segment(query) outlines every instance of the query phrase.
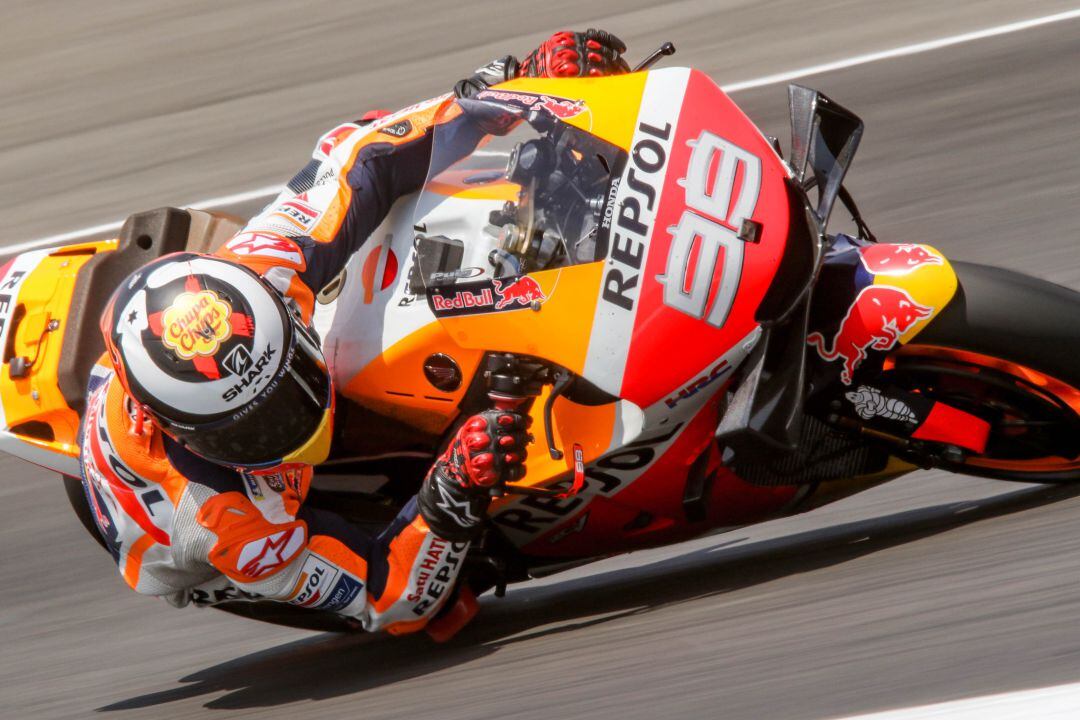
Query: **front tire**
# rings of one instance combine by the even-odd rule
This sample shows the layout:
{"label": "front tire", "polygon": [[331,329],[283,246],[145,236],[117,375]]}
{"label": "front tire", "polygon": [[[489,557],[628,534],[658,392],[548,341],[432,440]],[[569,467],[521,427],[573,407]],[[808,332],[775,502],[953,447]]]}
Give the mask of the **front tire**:
{"label": "front tire", "polygon": [[959,473],[1026,482],[1070,482],[1080,480],[1080,293],[1014,272],[971,263],[954,262],[960,286],[955,298],[913,341],[892,353],[885,364],[886,377],[892,383],[984,418],[992,424],[986,452],[944,466]]}

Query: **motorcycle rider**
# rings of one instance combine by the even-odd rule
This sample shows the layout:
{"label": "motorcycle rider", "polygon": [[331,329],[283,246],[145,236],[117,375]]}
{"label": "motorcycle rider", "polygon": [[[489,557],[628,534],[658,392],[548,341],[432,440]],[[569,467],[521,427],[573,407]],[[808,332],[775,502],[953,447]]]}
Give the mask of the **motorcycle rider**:
{"label": "motorcycle rider", "polygon": [[[310,329],[315,293],[334,277],[402,195],[418,190],[427,173],[433,130],[439,108],[451,97],[446,95],[381,118],[344,124],[321,138],[310,161],[273,202],[213,256],[185,253],[164,256],[136,271],[117,288],[101,321],[108,353],[92,371],[81,441],[84,488],[96,523],[126,582],[139,593],[162,596],[179,606],[254,597],[336,612],[371,630],[410,632],[424,627],[447,603],[469,544],[481,527],[493,485],[522,476],[528,438],[525,417],[510,410],[487,410],[466,420],[428,473],[418,493],[380,534],[371,535],[333,513],[304,506],[314,466],[327,457],[333,422],[334,388],[317,339]],[[626,72],[623,43],[606,32],[557,32],[519,64],[511,55],[485,66],[454,88],[461,97],[516,76],[574,77]],[[465,619],[476,612],[473,598]]]}

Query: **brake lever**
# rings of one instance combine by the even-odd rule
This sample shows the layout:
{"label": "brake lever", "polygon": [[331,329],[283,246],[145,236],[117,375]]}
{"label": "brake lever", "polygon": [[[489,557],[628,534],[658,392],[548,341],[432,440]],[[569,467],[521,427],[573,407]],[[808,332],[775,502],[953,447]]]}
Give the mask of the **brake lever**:
{"label": "brake lever", "polygon": [[569,371],[561,370],[553,384],[552,390],[545,402],[543,410],[545,429],[545,437],[550,455],[553,460],[561,460],[565,454],[555,445],[553,425],[553,407],[557,398],[563,395],[571,383],[573,376]]}
{"label": "brake lever", "polygon": [[663,57],[672,55],[676,52],[676,48],[672,42],[669,41],[664,43],[658,49],[654,51],[635,67],[630,72],[637,72],[645,70],[649,68],[657,62]]}

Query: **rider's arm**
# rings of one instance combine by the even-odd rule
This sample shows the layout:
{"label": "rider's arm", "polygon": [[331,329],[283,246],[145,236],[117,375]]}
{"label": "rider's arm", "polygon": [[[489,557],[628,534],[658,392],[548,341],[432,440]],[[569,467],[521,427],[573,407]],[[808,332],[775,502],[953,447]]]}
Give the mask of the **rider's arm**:
{"label": "rider's arm", "polygon": [[[462,559],[483,515],[488,498],[454,483],[464,469],[479,461],[482,475],[494,465],[475,450],[463,451],[453,442],[459,457],[439,460],[420,494],[425,511],[412,499],[387,526],[369,532],[333,513],[303,506],[313,470],[305,465],[268,475],[244,475],[197,457],[135,413],[105,368],[93,386],[81,439],[84,482],[95,522],[126,583],[139,593],[167,597],[176,605],[234,599],[234,592],[206,594],[206,587],[225,588],[216,578],[225,577],[233,588],[261,597],[354,617],[367,629],[406,632],[421,628],[443,606],[460,571]],[[521,423],[516,419],[508,452],[517,454],[507,475],[517,476],[524,455]],[[491,432],[491,438],[501,439],[507,432]]]}
{"label": "rider's arm", "polygon": [[421,629],[444,604],[456,580],[470,542],[478,530],[490,499],[487,489],[502,479],[520,478],[525,457],[526,425],[523,416],[502,411],[487,411],[468,420],[426,478],[416,499],[410,500],[391,523],[378,533],[366,532],[336,514],[303,505],[312,473],[309,467],[267,475],[244,475],[242,486],[222,492],[225,474],[237,475],[189,454],[175,454],[173,464],[194,482],[206,483],[219,489],[200,506],[195,520],[215,538],[207,553],[208,561],[238,588],[260,596],[357,618],[365,629],[402,633]]}
{"label": "rider's arm", "polygon": [[[217,253],[253,268],[298,304],[306,320],[310,320],[316,293],[341,271],[347,261],[386,216],[396,199],[420,189],[428,172],[435,124],[476,137],[460,137],[450,144],[462,149],[481,138],[474,124],[459,122],[456,108],[446,108],[452,97],[449,93],[363,125],[359,122],[341,125],[319,139],[311,159],[271,204]],[[629,69],[620,56],[626,47],[617,37],[600,30],[590,29],[583,33],[565,31],[556,33],[519,63],[510,55],[484,67],[454,88],[459,95],[475,94],[487,86],[521,75],[536,77],[584,77],[625,72]]]}
{"label": "rider's arm", "polygon": [[353,123],[342,125],[323,136],[317,144],[310,162],[292,179],[278,197],[216,253],[246,265],[263,275],[279,290],[296,301],[308,320],[314,306],[314,295],[342,269],[351,254],[356,251],[381,222],[399,197],[420,189],[427,173],[434,125],[448,95],[425,102],[363,126]]}
{"label": "rider's arm", "polygon": [[[208,561],[240,589],[266,598],[356,618],[367,631],[386,630],[397,633],[419,630],[445,602],[460,570],[469,542],[451,542],[436,536],[418,514],[415,501],[409,502],[388,526],[376,534],[363,531],[336,514],[308,507],[297,507],[299,501],[289,480],[277,477],[247,477],[245,490],[215,494],[201,506],[196,520],[216,538],[208,553]],[[285,481],[285,491],[276,490]]]}

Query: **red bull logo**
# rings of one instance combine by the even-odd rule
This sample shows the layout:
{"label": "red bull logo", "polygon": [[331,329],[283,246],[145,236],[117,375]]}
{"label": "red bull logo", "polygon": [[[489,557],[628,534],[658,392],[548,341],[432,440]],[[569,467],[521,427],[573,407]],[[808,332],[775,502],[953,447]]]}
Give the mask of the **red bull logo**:
{"label": "red bull logo", "polygon": [[919,305],[906,291],[896,287],[876,285],[864,288],[855,298],[832,341],[831,348],[827,348],[822,334],[818,332],[809,335],[807,341],[825,361],[843,359],[842,382],[850,385],[855,371],[866,358],[868,349],[888,351],[896,345],[900,337],[918,322],[933,315],[934,308]]}
{"label": "red bull logo", "polygon": [[486,280],[469,283],[459,283],[443,288],[438,287],[429,289],[428,294],[429,304],[433,312],[440,317],[518,310],[546,300],[546,296],[537,281],[527,275],[499,280]]}
{"label": "red bull logo", "polygon": [[574,117],[585,111],[586,107],[583,101],[575,101],[548,96],[544,95],[540,101],[539,106],[557,118],[562,119],[566,119]]}
{"label": "red bull logo", "polygon": [[532,277],[523,276],[513,280],[505,281],[495,280],[494,285],[495,292],[500,298],[495,306],[495,310],[501,310],[511,305],[528,306],[535,301],[543,301],[546,297],[539,285]]}
{"label": "red bull logo", "polygon": [[491,289],[484,288],[476,292],[467,290],[455,292],[451,296],[440,293],[432,293],[432,302],[434,310],[442,312],[452,312],[458,310],[465,310],[477,308],[482,309],[490,308],[494,301]]}
{"label": "red bull logo", "polygon": [[488,89],[483,91],[476,96],[476,100],[484,100],[495,101],[512,107],[518,110],[528,111],[534,108],[542,109],[559,119],[566,119],[574,117],[588,110],[584,101],[566,99],[548,95],[539,95],[531,93]]}
{"label": "red bull logo", "polygon": [[876,244],[860,248],[859,252],[861,261],[866,270],[875,275],[905,275],[922,266],[929,265],[943,265],[944,261],[942,257],[923,245],[913,244]]}

